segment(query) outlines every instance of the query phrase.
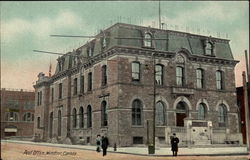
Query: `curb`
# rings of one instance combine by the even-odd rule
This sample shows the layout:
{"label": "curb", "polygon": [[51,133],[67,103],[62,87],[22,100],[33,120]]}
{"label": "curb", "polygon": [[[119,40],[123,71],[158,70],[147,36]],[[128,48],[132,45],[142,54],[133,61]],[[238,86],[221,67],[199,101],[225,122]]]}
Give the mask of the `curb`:
{"label": "curb", "polygon": [[[14,141],[16,142],[11,141],[1,140],[1,142],[15,143],[20,144],[25,144],[36,145],[52,147],[67,148],[73,149],[84,150],[92,151],[96,152],[95,149],[82,148],[71,146],[57,146],[52,144],[52,145],[43,144],[39,143],[33,143],[35,142],[29,143],[25,143],[21,141],[20,142]],[[231,153],[225,154],[227,153],[223,153],[221,154],[181,154],[177,155],[180,157],[185,156],[241,156],[250,155],[250,153]],[[159,155],[151,154],[135,153],[124,152],[114,151],[108,151],[106,152],[120,154],[134,155],[139,156],[156,157],[174,157],[171,155]]]}

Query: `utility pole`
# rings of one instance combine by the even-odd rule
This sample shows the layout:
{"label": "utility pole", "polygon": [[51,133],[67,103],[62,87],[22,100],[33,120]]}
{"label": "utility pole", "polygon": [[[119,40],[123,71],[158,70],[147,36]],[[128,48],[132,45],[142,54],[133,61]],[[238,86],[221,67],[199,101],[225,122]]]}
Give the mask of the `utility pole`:
{"label": "utility pole", "polygon": [[249,132],[249,113],[248,98],[248,90],[247,90],[248,88],[246,80],[246,75],[244,70],[242,74],[243,80],[243,86],[244,98],[245,114],[245,119],[246,131],[246,135],[247,147],[248,151],[250,151],[250,147]]}
{"label": "utility pole", "polygon": [[160,0],[159,1],[159,10],[158,8],[159,14],[159,29],[161,29],[161,13]]}
{"label": "utility pole", "polygon": [[155,114],[156,110],[156,83],[155,85],[156,81],[156,77],[155,73],[156,75],[155,64],[155,57],[154,53],[152,53],[153,63],[153,144],[154,154],[155,152],[155,147],[156,149],[155,144],[155,133],[156,127],[155,123],[156,113]]}

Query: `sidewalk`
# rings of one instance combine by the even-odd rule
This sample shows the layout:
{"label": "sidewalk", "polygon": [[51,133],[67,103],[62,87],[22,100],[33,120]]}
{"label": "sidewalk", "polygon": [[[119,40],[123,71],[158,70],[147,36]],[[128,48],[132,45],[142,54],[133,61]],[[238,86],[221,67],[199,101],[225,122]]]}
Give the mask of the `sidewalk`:
{"label": "sidewalk", "polygon": [[[215,156],[236,155],[247,155],[249,154],[246,147],[213,147],[209,146],[211,147],[187,148],[179,148],[179,150],[178,155],[185,156],[193,156],[197,155],[210,156]],[[116,153],[129,154],[145,156],[168,156],[172,156],[171,148],[170,147],[166,148],[157,148],[154,155],[149,155],[147,147],[125,147],[117,148],[117,151],[114,151],[113,147],[108,147],[108,152]],[[15,140],[1,140],[2,145],[3,144],[8,143],[16,143],[25,144],[38,145],[54,147],[68,148],[75,149],[91,150],[93,151],[97,150],[95,146],[83,145],[76,145],[56,144],[40,142],[21,141]]]}

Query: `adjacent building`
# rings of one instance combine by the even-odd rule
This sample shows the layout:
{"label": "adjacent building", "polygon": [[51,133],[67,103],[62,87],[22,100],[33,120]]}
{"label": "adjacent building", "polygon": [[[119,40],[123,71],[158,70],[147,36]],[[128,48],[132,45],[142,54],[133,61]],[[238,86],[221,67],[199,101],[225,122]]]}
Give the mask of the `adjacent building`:
{"label": "adjacent building", "polygon": [[28,91],[21,89],[7,89],[3,88],[0,90],[1,96],[1,137],[2,139],[15,137],[16,138],[32,138],[33,136],[34,122],[34,118],[35,96],[35,92],[33,91]]}
{"label": "adjacent building", "polygon": [[96,134],[106,134],[110,139],[111,146],[115,144],[119,146],[144,145],[151,143],[153,128],[153,111],[155,106],[156,143],[169,145],[169,138],[174,132],[181,140],[181,145],[201,145],[235,143],[242,144],[242,136],[240,131],[235,82],[234,67],[239,61],[235,61],[228,40],[182,32],[118,23],[96,35],[94,39],[80,47],[58,58],[55,74],[50,77],[46,76],[41,72],[38,76],[38,80],[34,86],[36,95],[34,131],[37,139],[58,143],[86,143],[95,144]]}

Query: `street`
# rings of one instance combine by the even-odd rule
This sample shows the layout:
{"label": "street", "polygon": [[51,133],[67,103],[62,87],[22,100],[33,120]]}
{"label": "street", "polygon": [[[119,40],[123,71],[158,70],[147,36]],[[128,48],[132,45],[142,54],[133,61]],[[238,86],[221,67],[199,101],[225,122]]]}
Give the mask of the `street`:
{"label": "street", "polygon": [[168,156],[164,157],[144,156],[131,155],[127,154],[110,153],[109,152],[107,156],[103,157],[102,153],[98,153],[94,151],[85,150],[77,149],[72,149],[57,147],[52,147],[37,145],[27,144],[23,144],[11,143],[1,142],[1,155],[2,160],[102,160],[100,159],[107,160],[174,160],[172,159],[179,160],[201,160],[199,159],[206,160],[246,160],[250,159],[250,156],[243,155],[241,156],[186,156],[172,157]]}

